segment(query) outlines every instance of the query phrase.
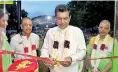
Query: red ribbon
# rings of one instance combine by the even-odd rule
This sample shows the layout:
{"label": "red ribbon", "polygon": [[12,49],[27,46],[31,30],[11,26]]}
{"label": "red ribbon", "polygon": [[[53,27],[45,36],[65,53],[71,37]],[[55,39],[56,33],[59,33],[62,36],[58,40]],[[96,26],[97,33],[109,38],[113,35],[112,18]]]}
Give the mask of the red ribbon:
{"label": "red ribbon", "polygon": [[[31,58],[39,60],[50,64],[53,64],[53,61],[49,58],[39,57],[25,54],[22,54],[14,52],[4,50],[3,49],[1,53],[0,51],[0,54],[15,54],[24,56],[31,57]],[[106,57],[96,58],[91,58],[79,60],[74,61],[72,62],[77,62],[85,60],[92,60],[105,59],[114,59],[118,58],[118,56],[114,56],[110,57]]]}
{"label": "red ribbon", "polygon": [[3,49],[1,53],[0,51],[0,54],[15,54],[24,56],[31,57],[31,58],[39,60],[50,64],[53,64],[53,61],[49,58],[39,57],[30,55],[18,53],[9,51],[4,50]]}

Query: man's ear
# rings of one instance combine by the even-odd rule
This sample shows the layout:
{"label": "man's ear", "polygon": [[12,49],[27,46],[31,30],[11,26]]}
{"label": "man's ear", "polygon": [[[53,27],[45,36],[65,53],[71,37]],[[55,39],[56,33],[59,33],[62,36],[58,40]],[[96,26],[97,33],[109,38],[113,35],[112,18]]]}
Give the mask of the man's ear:
{"label": "man's ear", "polygon": [[111,28],[110,27],[108,32],[110,32]]}
{"label": "man's ear", "polygon": [[71,20],[71,16],[70,14],[70,18]]}
{"label": "man's ear", "polygon": [[22,23],[20,26],[22,30],[23,28]]}
{"label": "man's ear", "polygon": [[69,17],[71,21],[71,14]]}

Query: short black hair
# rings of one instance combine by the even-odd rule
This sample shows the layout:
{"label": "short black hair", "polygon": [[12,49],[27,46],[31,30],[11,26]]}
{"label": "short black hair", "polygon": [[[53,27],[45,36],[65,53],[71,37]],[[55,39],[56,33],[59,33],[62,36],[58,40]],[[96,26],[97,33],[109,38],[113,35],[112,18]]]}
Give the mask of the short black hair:
{"label": "short black hair", "polygon": [[69,13],[69,17],[70,15],[70,8],[65,4],[59,4],[61,5],[57,5],[55,9],[55,17],[58,11],[59,12],[63,12],[68,11]]}
{"label": "short black hair", "polygon": [[0,9],[0,18],[1,18],[5,15],[3,14],[8,14],[9,15],[8,11],[1,8]]}

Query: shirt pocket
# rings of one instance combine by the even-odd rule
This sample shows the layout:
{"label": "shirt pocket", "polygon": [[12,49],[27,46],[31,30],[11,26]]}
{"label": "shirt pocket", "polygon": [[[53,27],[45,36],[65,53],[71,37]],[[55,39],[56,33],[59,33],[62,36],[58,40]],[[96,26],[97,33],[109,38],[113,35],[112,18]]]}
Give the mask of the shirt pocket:
{"label": "shirt pocket", "polygon": [[23,45],[24,44],[20,44],[18,43],[16,47],[15,52],[22,53],[23,53],[24,50]]}

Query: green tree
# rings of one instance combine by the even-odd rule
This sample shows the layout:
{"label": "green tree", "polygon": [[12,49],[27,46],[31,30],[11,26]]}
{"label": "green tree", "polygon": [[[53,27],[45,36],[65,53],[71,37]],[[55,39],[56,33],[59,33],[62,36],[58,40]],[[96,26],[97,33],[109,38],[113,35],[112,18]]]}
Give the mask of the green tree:
{"label": "green tree", "polygon": [[22,17],[22,18],[27,17],[28,13],[23,9],[22,11],[21,9]]}
{"label": "green tree", "polygon": [[[21,17],[24,18],[22,17],[27,17],[28,13],[23,9],[24,10],[18,10],[18,6],[16,2],[20,2],[18,1],[14,1],[13,4],[6,4],[6,8],[10,15],[9,16],[9,22],[8,20],[9,24],[7,28],[8,29],[13,29],[18,30],[19,26],[18,28],[19,24],[18,23],[18,17],[19,19],[18,15],[18,11],[21,11]],[[2,7],[4,7],[4,5],[0,5]]]}
{"label": "green tree", "polygon": [[12,4],[10,4],[6,5],[6,8],[10,15],[9,16],[9,22],[8,20],[9,23],[7,29],[16,29],[18,25],[17,14],[18,16],[17,10],[17,6],[15,2]]}
{"label": "green tree", "polygon": [[69,8],[70,7],[72,14],[71,12],[72,16],[71,25],[74,25],[80,27],[85,27],[90,28],[95,26],[99,24],[101,20],[106,19],[110,21],[112,25],[111,26],[112,30],[113,29],[114,23],[114,13],[115,7],[114,9],[115,5],[115,2],[113,1],[72,1],[68,3]]}

